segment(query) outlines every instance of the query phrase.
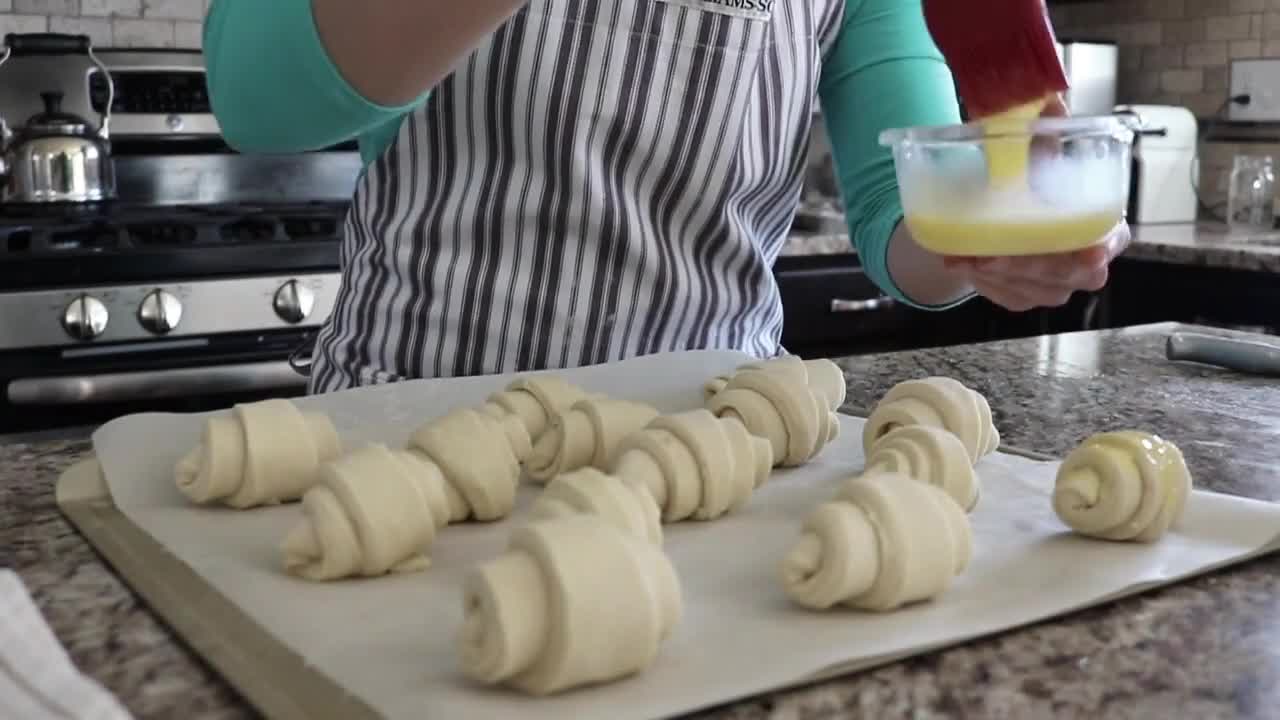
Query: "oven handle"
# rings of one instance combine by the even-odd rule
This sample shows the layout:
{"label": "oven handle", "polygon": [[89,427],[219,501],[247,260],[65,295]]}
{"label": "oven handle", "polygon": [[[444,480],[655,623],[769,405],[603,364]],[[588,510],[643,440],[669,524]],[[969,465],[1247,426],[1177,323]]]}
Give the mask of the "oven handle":
{"label": "oven handle", "polygon": [[214,394],[272,390],[306,385],[306,379],[298,375],[287,361],[275,361],[147,371],[12,379],[7,388],[8,403],[18,406],[78,405]]}
{"label": "oven handle", "polygon": [[860,312],[870,312],[895,306],[895,302],[892,297],[885,296],[877,298],[863,300],[831,299],[830,310],[833,313]]}

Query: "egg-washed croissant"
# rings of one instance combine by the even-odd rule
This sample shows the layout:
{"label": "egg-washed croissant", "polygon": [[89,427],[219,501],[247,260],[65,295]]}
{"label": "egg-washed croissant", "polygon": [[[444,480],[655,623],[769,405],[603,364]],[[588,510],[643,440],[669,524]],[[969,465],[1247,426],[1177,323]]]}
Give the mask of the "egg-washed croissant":
{"label": "egg-washed croissant", "polygon": [[953,378],[936,377],[908,380],[897,384],[886,393],[868,418],[864,427],[863,442],[864,451],[869,451],[873,443],[883,435],[900,426],[920,424],[943,428],[955,435],[964,443],[972,464],[998,448],[1000,439],[999,434],[993,423],[990,408],[986,398]]}
{"label": "egg-washed croissant", "polygon": [[[517,377],[502,391],[491,395],[481,409],[485,413],[498,419],[510,416],[518,418],[523,425],[531,441],[537,441],[558,413],[569,408],[577,401],[587,397],[585,391],[556,375],[539,374]],[[518,458],[523,462],[527,456],[527,452]]]}
{"label": "egg-washed croissant", "polygon": [[823,610],[839,605],[870,611],[888,611],[941,596],[952,584],[952,579],[967,568],[972,555],[972,535],[968,517],[954,500],[939,488],[899,474],[886,472],[859,476],[847,480],[836,499],[820,504],[804,521],[802,534],[781,563],[781,582],[790,599],[804,607]]}
{"label": "egg-washed croissant", "polygon": [[683,613],[680,583],[670,561],[657,546],[593,514],[566,514],[526,525],[513,531],[507,551],[470,572],[463,583],[464,619],[457,647],[464,675],[486,685],[505,685],[533,695],[545,696],[578,687],[612,682],[645,671],[655,660],[662,645],[679,622]]}
{"label": "egg-washed croissant", "polygon": [[978,501],[980,493],[979,480],[962,441],[949,431],[929,425],[905,425],[897,428],[882,436],[872,444],[866,458],[866,474],[894,472],[940,487],[967,511],[972,511]]}
{"label": "egg-washed croissant", "polygon": [[1065,458],[1057,473],[1052,502],[1056,514],[1072,530],[1084,536],[1117,541],[1153,542],[1160,539],[1180,518],[1192,488],[1192,479],[1181,452],[1176,445],[1156,435],[1137,431],[1116,431],[1096,434],[1088,438]]}
{"label": "egg-washed croissant", "polygon": [[568,514],[586,513],[596,515],[648,541],[661,545],[663,538],[659,508],[647,488],[625,482],[618,478],[591,467],[585,467],[558,476],[549,483],[534,502],[529,514],[532,520],[548,519]]}
{"label": "egg-washed croissant", "polygon": [[824,391],[815,391],[802,373],[785,369],[767,368],[741,370],[732,374],[724,387],[707,402],[707,408],[720,417],[738,419],[755,436],[765,438],[770,442],[774,464],[784,467],[793,467],[807,463],[819,454],[823,448],[839,435],[840,424]]}
{"label": "egg-washed croissant", "polygon": [[525,462],[526,473],[534,482],[545,483],[560,474],[585,467],[605,468],[623,438],[644,427],[660,413],[654,408],[645,404],[626,400],[605,398],[586,398],[576,402],[568,409],[558,414],[534,444],[532,452]]}
{"label": "egg-washed croissant", "polygon": [[766,440],[751,435],[743,424],[734,418],[718,418],[704,408],[656,417],[645,429],[627,436],[619,445],[609,473],[628,483],[642,487],[653,497],[666,523],[690,520],[710,520],[738,510],[748,501],[754,490],[766,481],[772,466],[771,448]]}
{"label": "egg-washed croissant", "polygon": [[213,416],[207,419],[200,443],[178,462],[175,469],[176,484],[180,491],[195,503],[206,504],[218,502],[233,508],[242,509],[297,500],[316,482],[319,465],[341,454],[341,443],[329,418],[321,413],[303,413],[290,401],[282,398],[236,405],[230,414]]}
{"label": "egg-washed croissant", "polygon": [[704,400],[709,400],[724,389],[733,375],[739,372],[750,370],[778,371],[804,380],[811,390],[820,395],[826,400],[828,408],[833,411],[837,410],[845,401],[847,389],[843,373],[837,364],[827,359],[817,359],[805,360],[795,355],[783,355],[773,358],[743,364],[730,373],[714,377],[704,384]]}
{"label": "egg-washed croissant", "polygon": [[408,449],[392,451],[381,445],[368,446],[322,466],[322,482],[303,496],[304,521],[285,538],[282,548],[286,570],[311,580],[332,580],[352,576],[369,576],[426,569],[429,563],[427,553],[439,527],[470,519],[485,521],[503,518],[513,510],[519,473],[513,446],[528,446],[522,423],[510,418],[500,421],[472,409],[460,409],[427,423],[413,434]]}

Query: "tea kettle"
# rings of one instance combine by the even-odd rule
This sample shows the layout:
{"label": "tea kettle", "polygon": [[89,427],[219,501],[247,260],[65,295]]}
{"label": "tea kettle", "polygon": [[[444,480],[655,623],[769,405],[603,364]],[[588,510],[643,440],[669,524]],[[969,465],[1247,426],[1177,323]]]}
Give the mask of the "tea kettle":
{"label": "tea kettle", "polygon": [[108,91],[98,128],[92,128],[87,120],[61,109],[63,93],[53,90],[41,93],[45,110],[26,120],[24,126],[13,129],[0,117],[0,203],[89,203],[115,199],[115,174],[110,149],[109,132],[110,110],[114,97],[114,84],[107,69],[93,52],[87,35],[37,34],[6,34],[0,66],[14,56],[86,54],[104,76]]}

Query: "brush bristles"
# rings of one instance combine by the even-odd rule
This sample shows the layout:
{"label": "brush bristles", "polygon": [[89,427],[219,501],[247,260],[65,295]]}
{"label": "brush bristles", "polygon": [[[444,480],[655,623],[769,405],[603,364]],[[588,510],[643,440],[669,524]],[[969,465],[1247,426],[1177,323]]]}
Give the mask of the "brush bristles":
{"label": "brush bristles", "polygon": [[983,118],[1069,89],[1066,74],[1056,48],[1056,39],[1043,0],[1007,0],[984,3],[979,10],[971,3],[958,0],[923,0],[923,8],[928,29],[956,79],[959,93],[971,117]]}

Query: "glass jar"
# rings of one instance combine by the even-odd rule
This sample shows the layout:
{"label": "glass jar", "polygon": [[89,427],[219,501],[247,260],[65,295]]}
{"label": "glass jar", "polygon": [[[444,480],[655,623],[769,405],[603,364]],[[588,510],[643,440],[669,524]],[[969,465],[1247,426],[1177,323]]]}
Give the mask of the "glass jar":
{"label": "glass jar", "polygon": [[1228,189],[1228,223],[1231,230],[1252,233],[1275,231],[1275,177],[1272,157],[1265,156],[1237,155],[1235,159]]}

